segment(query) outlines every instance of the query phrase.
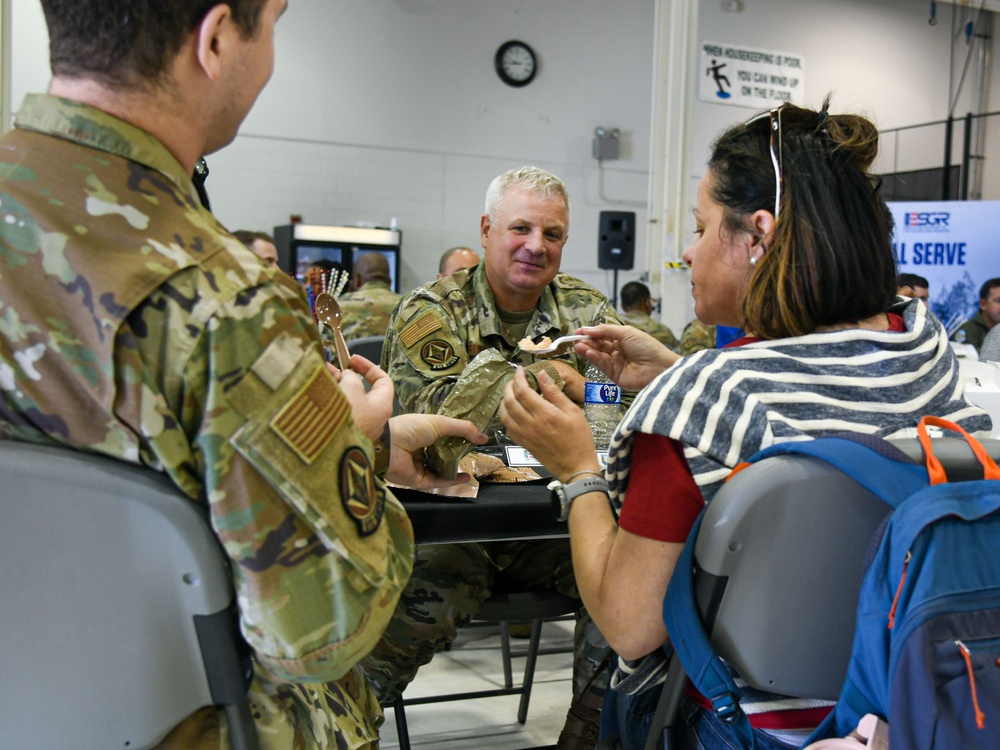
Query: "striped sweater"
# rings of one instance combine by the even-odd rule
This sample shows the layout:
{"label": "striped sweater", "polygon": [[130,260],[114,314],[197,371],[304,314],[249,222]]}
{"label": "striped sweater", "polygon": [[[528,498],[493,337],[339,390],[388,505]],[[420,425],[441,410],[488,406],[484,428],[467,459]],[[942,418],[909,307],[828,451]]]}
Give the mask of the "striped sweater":
{"label": "striped sweater", "polygon": [[[957,422],[973,434],[989,435],[990,419],[983,411],[964,400],[957,362],[942,326],[923,304],[913,299],[892,309],[903,317],[906,332],[873,331],[854,328],[770,341],[761,341],[729,349],[702,351],[679,361],[645,388],[633,403],[611,441],[607,468],[612,502],[617,510],[626,501],[632,440],[637,432],[666,436],[682,442],[691,472],[707,503],[735,465],[772,444],[848,431],[890,437],[914,437],[920,417],[930,414]],[[662,681],[665,671],[660,651],[637,663],[624,664],[613,676],[611,685],[630,694]],[[749,714],[789,711],[807,714],[825,702],[791,699],[751,690],[742,707]],[[796,747],[809,730],[767,732]]]}
{"label": "striped sweater", "polygon": [[957,422],[970,432],[987,434],[992,423],[986,413],[963,399],[957,363],[940,322],[915,299],[893,309],[903,317],[906,332],[873,331],[854,328],[754,343],[730,349],[705,350],[685,358],[656,378],[633,402],[610,444],[607,469],[613,502],[618,509],[626,497],[632,437],[637,432],[667,436],[682,442],[694,479],[708,502],[734,465],[772,444],[848,431],[890,437],[915,437],[919,417],[930,414]]}

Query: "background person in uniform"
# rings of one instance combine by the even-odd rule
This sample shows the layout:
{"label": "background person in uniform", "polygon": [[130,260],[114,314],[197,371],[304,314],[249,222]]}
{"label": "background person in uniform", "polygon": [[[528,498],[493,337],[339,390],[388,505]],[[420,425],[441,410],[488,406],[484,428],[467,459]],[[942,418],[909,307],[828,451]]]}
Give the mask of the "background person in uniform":
{"label": "background person in uniform", "polygon": [[[570,224],[569,198],[564,184],[555,175],[534,167],[524,167],[499,175],[489,186],[480,226],[484,257],[479,265],[419,288],[407,295],[394,313],[383,355],[383,367],[390,373],[404,411],[439,413],[443,403],[488,404],[479,418],[499,426],[496,414],[505,384],[514,376],[514,363],[522,364],[531,383],[544,371],[577,405],[583,404],[586,361],[570,349],[550,359],[539,360],[517,347],[522,338],[556,337],[599,322],[621,323],[606,297],[590,285],[558,271]],[[494,587],[551,588],[576,596],[567,540],[418,546],[415,573],[382,640],[362,665],[384,705],[396,698],[424,664],[456,637],[456,628],[465,626]],[[559,748],[594,747],[606,675],[599,667],[608,654],[605,642],[587,615],[578,620],[572,703]],[[488,369],[487,384],[469,374]],[[492,427],[486,433],[502,438]]]}
{"label": "background person in uniform", "polygon": [[402,297],[391,290],[391,280],[389,263],[385,256],[375,251],[360,256],[354,264],[349,292],[338,297],[343,317],[342,330],[345,341],[372,336],[384,336],[388,326],[391,312]]}
{"label": "background person in uniform", "polygon": [[682,333],[679,352],[683,357],[705,349],[711,349],[716,347],[716,326],[703,323],[696,318],[686,325]]}
{"label": "background person in uniform", "polygon": [[[377,468],[403,483],[435,484],[423,471],[420,447],[451,431],[479,440],[471,423],[414,415],[392,420],[391,438],[382,431],[392,407],[391,381],[360,357],[354,362],[373,384],[368,395],[358,374],[330,372],[301,292],[286,274],[260,263],[203,208],[191,178],[197,158],[229,143],[272,71],[274,28],[287,0],[232,0],[226,4],[122,0],[112,9],[98,0],[44,0],[53,73],[48,95],[28,95],[17,114],[16,128],[0,139],[0,202],[7,219],[0,228],[0,379],[0,438],[73,447],[162,471],[191,500],[208,505],[211,524],[229,557],[244,634],[254,652],[255,676],[249,697],[262,749],[299,750],[374,746],[382,711],[355,664],[377,641],[412,567],[412,529],[402,507],[375,475]],[[224,723],[210,706],[186,718],[160,747],[215,748],[228,746]]]}
{"label": "background person in uniform", "polygon": [[929,304],[929,283],[927,279],[916,274],[910,273],[900,273],[897,278],[897,294],[903,296],[919,299],[926,305]]}
{"label": "background person in uniform", "polygon": [[646,285],[638,281],[633,281],[625,284],[620,291],[623,316],[623,322],[646,332],[651,335],[673,351],[679,351],[679,342],[669,327],[652,318],[653,304],[649,289]]}
{"label": "background person in uniform", "polygon": [[480,258],[478,254],[470,248],[462,246],[456,246],[445,251],[442,255],[439,264],[439,270],[437,276],[438,280],[462,270],[464,270],[476,265],[480,262]]}
{"label": "background person in uniform", "polygon": [[266,233],[262,232],[247,230],[235,230],[232,235],[241,242],[257,256],[267,266],[277,266],[278,262],[278,255],[276,246],[272,237]]}
{"label": "background person in uniform", "polygon": [[961,343],[970,344],[979,350],[987,334],[1000,320],[1000,278],[991,278],[982,285],[980,290],[979,309],[974,316],[965,322],[952,336],[952,340]]}
{"label": "background person in uniform", "polygon": [[[694,237],[682,256],[691,268],[692,295],[699,320],[752,332],[727,348],[708,350],[680,359],[649,336],[629,327],[600,326],[574,346],[622,387],[643,387],[611,440],[605,488],[579,495],[569,511],[574,567],[584,602],[619,655],[631,662],[618,672],[602,724],[616,729],[626,749],[644,746],[660,689],[649,690],[665,667],[663,601],[677,560],[697,516],[736,465],[771,444],[849,431],[886,437],[911,437],[924,414],[954,420],[972,432],[989,430],[989,416],[962,398],[957,363],[941,323],[920,301],[896,298],[896,265],[891,243],[891,215],[870,181],[868,171],[877,154],[878,131],[861,115],[829,115],[825,104],[820,112],[787,105],[730,128],[716,140],[696,197]],[[510,433],[564,483],[585,473],[602,475],[591,440],[574,406],[552,385],[542,381],[540,395],[519,371],[506,392],[501,413]],[[833,705],[756,691],[742,699],[760,750],[796,749]],[[688,693],[679,715],[677,747],[719,750],[741,745],[723,720]]]}

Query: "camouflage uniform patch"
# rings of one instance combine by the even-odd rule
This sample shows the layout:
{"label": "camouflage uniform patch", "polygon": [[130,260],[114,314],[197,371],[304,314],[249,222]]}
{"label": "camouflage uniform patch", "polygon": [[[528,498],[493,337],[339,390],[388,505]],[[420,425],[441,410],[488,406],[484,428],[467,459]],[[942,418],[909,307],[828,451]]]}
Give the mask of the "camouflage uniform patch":
{"label": "camouflage uniform patch", "polygon": [[380,493],[375,481],[372,465],[364,452],[359,448],[354,448],[345,452],[341,460],[340,479],[341,500],[345,509],[357,526],[360,535],[368,536],[377,530],[382,518],[384,506],[384,494]]}
{"label": "camouflage uniform patch", "polygon": [[433,314],[429,313],[423,315],[400,331],[399,338],[403,345],[409,347],[441,328],[441,323]]}
{"label": "camouflage uniform patch", "polygon": [[422,360],[430,366],[431,370],[439,370],[446,369],[454,365],[459,359],[451,344],[441,339],[437,339],[424,344],[421,349],[420,355]]}
{"label": "camouflage uniform patch", "polygon": [[293,451],[307,464],[311,464],[345,422],[350,412],[350,405],[327,370],[321,367],[284,408],[271,421],[272,428]]}

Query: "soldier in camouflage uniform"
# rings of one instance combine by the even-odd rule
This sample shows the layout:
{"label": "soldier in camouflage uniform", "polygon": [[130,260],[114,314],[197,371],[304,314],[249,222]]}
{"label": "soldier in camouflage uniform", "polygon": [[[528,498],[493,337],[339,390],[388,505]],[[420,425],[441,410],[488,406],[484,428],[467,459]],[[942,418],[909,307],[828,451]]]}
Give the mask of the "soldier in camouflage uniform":
{"label": "soldier in camouflage uniform", "polygon": [[624,285],[621,290],[621,304],[623,312],[623,322],[648,333],[674,352],[679,351],[680,345],[670,328],[651,317],[653,306],[649,288],[641,282],[633,281]]}
{"label": "soldier in camouflage uniform", "polygon": [[388,327],[391,313],[402,296],[393,292],[390,287],[391,277],[387,259],[378,252],[362,254],[353,266],[351,291],[338,297],[343,317],[342,330],[345,341],[372,336],[384,336]]}
{"label": "soldier in camouflage uniform", "polygon": [[[580,280],[558,272],[569,223],[569,203],[564,184],[553,175],[531,166],[499,176],[490,187],[480,228],[485,260],[474,268],[456,273],[411,292],[395,310],[383,352],[383,367],[391,375],[404,411],[438,412],[447,397],[450,404],[487,404],[484,414],[477,414],[480,428],[491,421],[487,434],[502,439],[497,412],[504,388],[521,364],[532,381],[543,370],[577,403],[583,404],[586,361],[571,349],[543,361],[517,347],[521,338],[557,337],[588,325],[620,321],[605,296]],[[414,575],[381,642],[361,664],[384,705],[395,699],[424,664],[456,637],[456,629],[465,625],[495,587],[522,589],[552,588],[577,597],[568,540],[432,545],[418,547]],[[594,747],[600,706],[607,680],[601,665],[610,651],[588,615],[577,624],[573,701],[559,748]],[[494,371],[486,394],[479,381],[460,377],[463,372],[482,366]]]}
{"label": "soldier in camouflage uniform", "polygon": [[[144,17],[138,2],[119,12],[136,11],[121,40],[104,20],[105,2],[43,0],[52,40],[53,79],[49,95],[28,96],[18,113],[16,128],[0,141],[0,438],[63,445],[120,459],[164,473],[192,500],[209,506],[210,522],[230,559],[243,632],[255,655],[255,677],[250,696],[261,748],[307,750],[375,747],[382,711],[355,664],[377,642],[412,567],[412,529],[402,507],[374,474],[381,458],[389,458],[388,477],[405,482],[435,483],[413,467],[422,446],[455,431],[481,441],[470,423],[392,421],[392,438],[373,445],[391,408],[391,382],[374,370],[370,395],[355,373],[342,373],[339,386],[323,359],[318,336],[301,292],[286,274],[264,266],[202,207],[191,177],[197,157],[228,143],[270,71],[274,27],[286,0],[236,0],[198,12],[177,0],[157,18]],[[210,706],[185,719],[162,743],[162,748],[216,748],[228,745],[225,723]],[[142,73],[132,68],[129,50],[142,46],[146,57]],[[96,107],[97,102],[128,116],[128,122]],[[216,66],[211,77],[198,65],[203,59]]]}
{"label": "soldier in camouflage uniform", "polygon": [[716,326],[705,324],[695,318],[685,326],[682,335],[679,353],[684,356],[706,349],[716,348]]}

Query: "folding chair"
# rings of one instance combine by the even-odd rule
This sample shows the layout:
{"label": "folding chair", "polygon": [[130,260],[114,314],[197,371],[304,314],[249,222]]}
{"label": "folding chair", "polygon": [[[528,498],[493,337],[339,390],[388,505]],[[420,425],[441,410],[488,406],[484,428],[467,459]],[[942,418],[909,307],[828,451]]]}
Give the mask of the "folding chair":
{"label": "folding chair", "polygon": [[117,748],[140,750],[154,746],[179,722],[203,705],[225,707],[233,750],[256,750],[258,741],[246,698],[252,675],[250,652],[239,633],[229,566],[219,543],[207,523],[204,509],[179,492],[163,474],[81,451],[0,440],[0,646],[0,747],[24,750],[81,750]]}
{"label": "folding chair", "polygon": [[[875,530],[890,511],[886,504],[825,462],[802,456],[774,456],[755,464],[733,477],[710,502],[695,547],[695,597],[714,650],[753,687],[787,696],[835,701],[839,696],[849,661],[865,557]],[[678,711],[687,675],[676,657],[671,663],[646,746],[647,750],[675,747]],[[953,481],[981,477],[981,466],[962,439],[942,438],[935,451]],[[893,441],[893,445],[912,459],[922,460],[922,450],[917,439]],[[1000,441],[982,441],[991,456],[1000,456]]]}

